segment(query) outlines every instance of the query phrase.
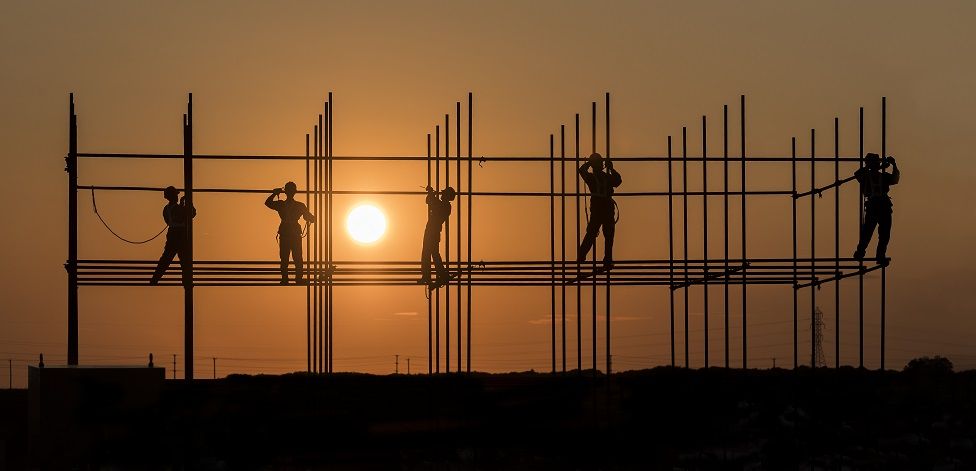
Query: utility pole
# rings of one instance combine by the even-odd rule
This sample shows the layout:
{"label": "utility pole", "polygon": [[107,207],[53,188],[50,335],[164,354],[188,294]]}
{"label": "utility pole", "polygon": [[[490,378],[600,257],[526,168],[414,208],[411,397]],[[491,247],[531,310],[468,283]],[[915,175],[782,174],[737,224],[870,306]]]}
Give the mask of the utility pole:
{"label": "utility pole", "polygon": [[399,356],[397,353],[395,356],[395,374],[399,374],[398,368],[399,362]]}
{"label": "utility pole", "polygon": [[173,354],[173,379],[176,379],[176,354]]}
{"label": "utility pole", "polygon": [[772,368],[775,369],[776,367],[776,357],[773,357],[772,360],[772,364],[773,364]]}
{"label": "utility pole", "polygon": [[12,359],[8,359],[8,389],[12,389]]}
{"label": "utility pole", "polygon": [[213,363],[213,379],[216,379],[216,358],[214,357],[212,357]]}
{"label": "utility pole", "polygon": [[411,374],[410,365],[410,359],[409,357],[405,360],[407,360],[407,375],[409,375]]}

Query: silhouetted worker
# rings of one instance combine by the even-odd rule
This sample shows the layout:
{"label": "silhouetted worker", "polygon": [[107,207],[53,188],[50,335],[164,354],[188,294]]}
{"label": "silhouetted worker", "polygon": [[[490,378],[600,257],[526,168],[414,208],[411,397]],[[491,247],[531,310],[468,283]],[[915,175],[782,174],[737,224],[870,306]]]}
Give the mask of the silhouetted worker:
{"label": "silhouetted worker", "polygon": [[[620,174],[614,170],[612,161],[607,160],[606,165],[607,171],[604,171],[604,160],[600,154],[593,152],[586,163],[579,167],[578,172],[581,177],[588,187],[591,195],[589,220],[586,229],[586,234],[578,249],[578,262],[585,261],[587,254],[594,244],[601,227],[605,238],[605,244],[603,264],[605,270],[612,268],[613,264],[612,250],[613,246],[615,229],[615,204],[612,198],[615,187],[619,186],[622,182]],[[592,172],[587,171],[592,167]]]}
{"label": "silhouetted worker", "polygon": [[[421,259],[421,278],[417,283],[426,284],[433,290],[450,281],[450,274],[444,267],[439,251],[440,235],[442,226],[448,219],[451,213],[451,202],[456,198],[456,191],[451,187],[446,188],[441,192],[440,199],[431,187],[427,186],[426,204],[428,205],[428,218],[424,235]],[[437,273],[436,281],[431,282],[431,261],[434,265]]]}
{"label": "silhouetted worker", "polygon": [[[892,203],[888,194],[890,186],[898,183],[900,179],[900,172],[893,157],[888,157],[882,160],[878,154],[870,153],[865,156],[865,167],[856,171],[854,177],[859,182],[861,193],[865,199],[865,211],[863,223],[860,229],[860,235],[859,242],[853,257],[860,260],[864,258],[866,249],[876,227],[878,228],[878,239],[876,251],[877,263],[886,264],[886,251],[890,236],[892,221]],[[893,167],[890,174],[881,171],[889,166]]]}
{"label": "silhouetted worker", "polygon": [[[281,222],[278,229],[281,278],[281,284],[288,284],[288,268],[289,254],[294,261],[295,267],[295,284],[305,284],[306,280],[303,277],[302,238],[302,228],[298,222],[300,216],[308,223],[315,223],[315,218],[309,211],[305,204],[294,199],[297,189],[295,182],[286,182],[284,189],[278,188],[274,189],[271,195],[264,201],[267,207],[278,212]],[[284,201],[275,199],[283,191],[287,197]]]}
{"label": "silhouetted worker", "polygon": [[182,280],[185,285],[188,281],[185,254],[187,232],[188,212],[192,218],[197,214],[195,208],[189,208],[184,197],[178,199],[179,191],[172,185],[163,190],[164,198],[169,201],[162,211],[163,218],[168,227],[164,249],[150,282],[151,285],[156,285],[165,272],[175,256],[179,256],[182,272]]}

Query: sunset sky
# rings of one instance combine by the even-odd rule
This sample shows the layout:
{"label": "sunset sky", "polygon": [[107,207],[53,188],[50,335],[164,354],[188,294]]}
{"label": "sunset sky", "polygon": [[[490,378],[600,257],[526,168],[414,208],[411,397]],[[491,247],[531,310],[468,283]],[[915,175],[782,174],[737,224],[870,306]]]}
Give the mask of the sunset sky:
{"label": "sunset sky", "polygon": [[[888,153],[898,158],[903,182],[892,190],[895,214],[888,275],[888,365],[893,369],[920,355],[946,354],[959,368],[976,368],[976,303],[971,295],[976,227],[971,196],[976,99],[972,2],[561,2],[55,2],[6,1],[0,14],[0,186],[7,207],[0,235],[0,370],[6,377],[7,359],[14,359],[14,386],[26,385],[25,364],[42,352],[49,363],[65,362],[66,155],[68,92],[75,92],[81,151],[182,153],[181,120],[188,92],[193,92],[196,153],[304,154],[304,141],[329,90],[335,93],[334,155],[425,155],[427,134],[471,91],[475,94],[475,156],[548,156],[549,134],[572,128],[574,112],[588,119],[590,102],[612,93],[614,156],[665,155],[667,137],[689,127],[690,155],[700,156],[701,115],[709,116],[709,154],[720,152],[722,104],[737,118],[739,94],[747,95],[750,155],[789,156],[791,136],[807,156],[810,128],[818,129],[818,156],[832,156],[833,117],[840,117],[842,156],[857,155],[857,106],[866,107],[866,152],[880,152],[880,100],[888,97]],[[305,369],[305,291],[302,287],[198,288],[196,310],[197,377],[211,376],[211,358],[217,357],[217,373],[278,373]],[[168,370],[175,353],[183,365],[182,291],[177,287],[80,289],[80,351],[82,364],[141,364],[151,351]],[[411,359],[415,372],[426,368],[426,301],[421,287],[335,289],[335,370],[392,373],[394,355]],[[485,288],[474,290],[473,368],[480,371],[549,370],[549,288]],[[263,206],[264,195],[197,195],[196,256],[201,259],[276,259],[277,215]],[[474,260],[548,260],[548,199],[475,199]],[[667,287],[622,287],[614,289],[614,370],[650,367],[669,363]],[[335,202],[338,222],[356,203],[371,202],[387,214],[387,234],[373,246],[356,245],[340,230],[334,242],[338,259],[413,260],[419,256],[426,210],[422,197],[337,197]],[[792,298],[789,286],[749,288],[750,367],[790,366],[792,358]],[[667,259],[667,200],[620,198],[616,259]],[[199,162],[195,185],[269,188],[304,179],[304,163]],[[790,257],[790,197],[752,198],[749,203],[749,257]],[[79,184],[182,185],[180,161],[83,160]],[[100,212],[122,235],[140,240],[162,228],[160,193],[98,193]],[[422,163],[337,163],[336,189],[417,190],[427,182]],[[79,192],[81,258],[157,259],[164,240],[140,246],[123,245],[103,228],[92,211],[89,193]],[[474,171],[477,190],[549,191],[548,164],[491,163]],[[857,364],[856,281],[842,283],[841,360]],[[624,191],[666,190],[665,164],[619,164]],[[866,367],[878,366],[877,275],[867,276]],[[750,166],[749,189],[790,189],[789,165]],[[842,188],[841,257],[849,257],[856,242],[853,185]],[[818,255],[833,254],[833,192],[818,201]],[[691,365],[702,366],[701,287],[692,289]],[[834,364],[833,285],[821,289],[828,364]],[[721,287],[712,287],[712,364],[721,361]],[[710,199],[709,254],[721,254],[721,198]],[[809,289],[800,294],[800,361],[809,356]],[[701,258],[700,197],[691,206],[690,258]],[[733,364],[740,364],[738,288],[733,291]],[[832,182],[834,169],[824,166],[817,175],[818,186]],[[690,190],[700,190],[701,166],[692,165]],[[584,330],[584,364],[589,364],[590,335]],[[805,202],[800,234],[809,228]],[[732,138],[729,152],[738,156],[738,137]],[[805,187],[810,178],[805,166],[798,177]]]}

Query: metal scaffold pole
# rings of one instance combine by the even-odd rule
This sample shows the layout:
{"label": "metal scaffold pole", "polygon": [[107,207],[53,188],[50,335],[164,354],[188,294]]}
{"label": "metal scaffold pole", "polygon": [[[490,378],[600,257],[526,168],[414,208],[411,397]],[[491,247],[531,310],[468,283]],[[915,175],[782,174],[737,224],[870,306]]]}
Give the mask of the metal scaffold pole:
{"label": "metal scaffold pole", "polygon": [[[194,293],[193,289],[194,279],[193,265],[194,261],[193,245],[193,210],[189,209],[185,215],[186,238],[184,248],[186,261],[183,265],[184,305],[184,380],[192,380],[194,376],[193,366],[194,344]],[[193,197],[193,136],[192,132],[193,114],[193,107],[192,92],[188,95],[187,112],[184,116],[184,158],[183,165],[184,187],[184,196],[187,208],[194,208]]]}
{"label": "metal scaffold pole", "polygon": [[65,168],[68,175],[68,254],[65,266],[67,273],[67,365],[79,365],[79,339],[78,272],[78,204],[77,200],[78,166],[78,144],[77,117],[75,113],[74,96],[71,92],[69,99],[68,153],[65,159]]}

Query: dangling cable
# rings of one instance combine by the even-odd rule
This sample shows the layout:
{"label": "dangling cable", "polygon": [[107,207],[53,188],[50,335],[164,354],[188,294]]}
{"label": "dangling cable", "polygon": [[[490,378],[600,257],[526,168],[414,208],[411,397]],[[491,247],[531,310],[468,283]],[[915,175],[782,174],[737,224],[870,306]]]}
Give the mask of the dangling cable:
{"label": "dangling cable", "polygon": [[167,231],[168,226],[164,226],[156,235],[148,239],[140,241],[135,241],[127,239],[121,236],[112,229],[102,217],[99,212],[97,206],[94,187],[90,187],[92,203],[94,212],[105,228],[118,239],[130,244],[138,245],[147,243],[154,240]]}

